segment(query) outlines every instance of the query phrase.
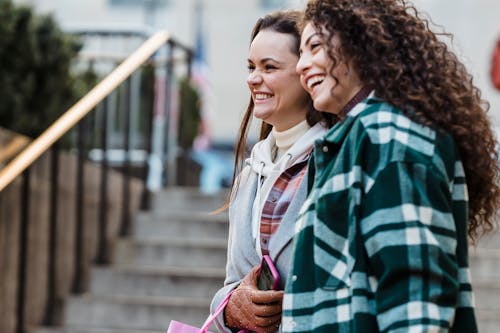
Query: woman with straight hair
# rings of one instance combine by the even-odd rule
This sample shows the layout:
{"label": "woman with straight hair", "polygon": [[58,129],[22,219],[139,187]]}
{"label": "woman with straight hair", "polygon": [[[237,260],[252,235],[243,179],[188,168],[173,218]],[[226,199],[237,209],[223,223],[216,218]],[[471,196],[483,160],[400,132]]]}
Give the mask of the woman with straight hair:
{"label": "woman with straight hair", "polygon": [[[242,122],[236,149],[234,179],[229,201],[229,233],[226,277],[223,288],[216,293],[212,302],[212,312],[230,292],[233,292],[225,309],[215,323],[221,332],[244,330],[259,332],[276,332],[280,326],[283,290],[259,290],[257,286],[257,274],[263,255],[269,255],[281,276],[281,282],[285,284],[290,262],[290,252],[296,218],[299,210],[306,197],[307,187],[305,176],[314,141],[324,135],[331,123],[332,117],[318,112],[313,108],[311,99],[300,83],[296,69],[299,53],[300,34],[297,26],[301,13],[297,11],[281,11],[259,18],[252,32],[248,58],[249,73],[247,82],[251,95],[250,101]],[[250,157],[245,160],[246,137],[252,116],[262,120],[260,140],[253,148]]]}

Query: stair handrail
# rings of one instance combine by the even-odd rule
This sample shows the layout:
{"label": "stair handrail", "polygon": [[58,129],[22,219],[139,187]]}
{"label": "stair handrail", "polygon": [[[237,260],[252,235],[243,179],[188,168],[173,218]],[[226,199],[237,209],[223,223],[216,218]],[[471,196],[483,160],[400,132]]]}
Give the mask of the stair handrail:
{"label": "stair handrail", "polygon": [[136,70],[143,64],[170,39],[170,35],[168,31],[162,30],[155,33],[90,91],[70,108],[38,137],[31,142],[19,155],[0,171],[0,192],[4,189],[25,170],[39,157],[45,152],[59,139],[92,110],[117,87],[122,83]]}

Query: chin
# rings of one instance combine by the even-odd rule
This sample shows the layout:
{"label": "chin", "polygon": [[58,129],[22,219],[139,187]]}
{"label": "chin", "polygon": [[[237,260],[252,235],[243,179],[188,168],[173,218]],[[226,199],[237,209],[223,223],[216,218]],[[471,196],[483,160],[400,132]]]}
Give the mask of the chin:
{"label": "chin", "polygon": [[260,120],[264,120],[269,117],[269,112],[255,112],[254,110],[254,117]]}
{"label": "chin", "polygon": [[314,100],[313,103],[314,108],[319,111],[324,112],[330,112],[327,109],[326,103],[324,103],[319,100]]}

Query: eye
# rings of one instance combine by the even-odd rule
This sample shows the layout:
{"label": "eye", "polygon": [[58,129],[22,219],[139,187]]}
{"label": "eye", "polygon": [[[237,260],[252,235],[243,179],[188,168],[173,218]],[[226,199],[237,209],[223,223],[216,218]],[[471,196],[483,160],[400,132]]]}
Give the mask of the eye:
{"label": "eye", "polygon": [[246,67],[248,68],[248,72],[251,73],[255,70],[255,66],[251,64],[250,64]]}
{"label": "eye", "polygon": [[266,64],[265,67],[266,71],[268,71],[273,70],[277,68],[276,66],[270,64]]}
{"label": "eye", "polygon": [[316,42],[312,42],[310,45],[310,49],[313,50],[319,47],[321,47],[322,43],[318,41],[314,41]]}

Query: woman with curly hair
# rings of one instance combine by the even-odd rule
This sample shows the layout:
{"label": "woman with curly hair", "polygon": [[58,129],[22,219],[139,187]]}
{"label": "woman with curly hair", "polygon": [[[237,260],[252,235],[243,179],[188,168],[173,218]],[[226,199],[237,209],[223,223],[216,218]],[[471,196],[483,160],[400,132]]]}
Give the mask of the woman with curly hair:
{"label": "woman with curly hair", "polygon": [[468,241],[492,229],[500,195],[498,183],[497,145],[486,113],[488,108],[466,68],[436,35],[414,7],[403,0],[310,0],[306,9],[301,42],[301,56],[297,68],[303,86],[310,94],[316,109],[336,115],[340,121],[316,145],[310,161],[310,191],[297,222],[292,266],[283,301],[283,332],[477,332],[468,262]]}

